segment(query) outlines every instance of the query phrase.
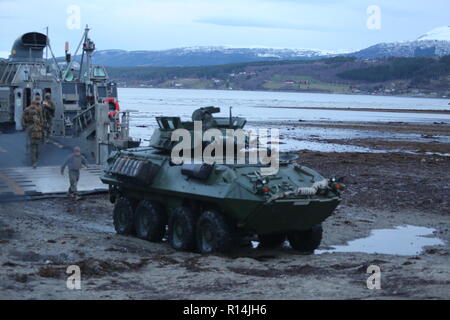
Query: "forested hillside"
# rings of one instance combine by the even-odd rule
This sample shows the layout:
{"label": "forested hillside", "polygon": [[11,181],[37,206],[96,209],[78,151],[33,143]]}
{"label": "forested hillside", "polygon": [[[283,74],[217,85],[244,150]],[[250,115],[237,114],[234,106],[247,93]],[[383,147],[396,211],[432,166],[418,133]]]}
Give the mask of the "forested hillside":
{"label": "forested hillside", "polygon": [[315,60],[300,60],[266,61],[209,66],[189,67],[109,67],[108,70],[111,78],[118,82],[120,86],[172,88],[225,89],[302,91],[315,92],[358,93],[445,96],[450,95],[450,56],[439,57],[387,58],[371,60],[341,56],[331,58]]}

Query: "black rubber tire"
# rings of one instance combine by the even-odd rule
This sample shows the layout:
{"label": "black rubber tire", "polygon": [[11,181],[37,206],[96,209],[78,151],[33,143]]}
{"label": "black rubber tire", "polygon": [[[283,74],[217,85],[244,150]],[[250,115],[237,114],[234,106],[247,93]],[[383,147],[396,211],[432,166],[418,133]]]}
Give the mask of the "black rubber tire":
{"label": "black rubber tire", "polygon": [[180,207],[175,209],[169,219],[168,228],[168,241],[171,246],[175,249],[181,251],[190,251],[194,250],[195,246],[195,217],[191,209],[187,207]]}
{"label": "black rubber tire", "polygon": [[163,207],[157,203],[150,201],[144,200],[139,203],[135,211],[134,218],[134,225],[136,232],[136,237],[143,239],[153,242],[159,242],[163,239],[165,232],[166,228],[166,224],[165,213]]}
{"label": "black rubber tire", "polygon": [[265,248],[273,248],[278,247],[282,245],[286,239],[286,234],[282,233],[274,233],[272,234],[258,235],[259,245],[258,247]]}
{"label": "black rubber tire", "polygon": [[231,229],[224,217],[220,213],[213,211],[204,211],[197,222],[196,233],[197,252],[204,254],[215,253],[226,253],[231,249],[232,241]]}
{"label": "black rubber tire", "polygon": [[315,226],[308,230],[299,230],[290,232],[286,235],[289,241],[292,248],[299,251],[307,253],[311,253],[318,248],[321,242],[323,230],[321,224]]}
{"label": "black rubber tire", "polygon": [[125,235],[135,235],[134,222],[134,208],[132,202],[127,197],[121,196],[116,200],[115,205],[113,211],[113,222],[115,230],[118,234]]}

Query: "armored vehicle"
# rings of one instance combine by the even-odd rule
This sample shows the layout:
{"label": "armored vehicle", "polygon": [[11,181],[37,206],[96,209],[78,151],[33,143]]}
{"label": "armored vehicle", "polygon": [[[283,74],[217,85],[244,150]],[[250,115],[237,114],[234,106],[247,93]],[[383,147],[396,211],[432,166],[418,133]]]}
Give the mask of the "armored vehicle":
{"label": "armored vehicle", "polygon": [[294,249],[310,252],[319,246],[322,235],[321,223],[331,214],[340,202],[343,185],[335,179],[327,179],[311,169],[296,163],[292,157],[280,156],[278,172],[268,175],[262,175],[260,169],[268,165],[247,163],[242,164],[174,163],[171,154],[176,144],[171,137],[177,128],[192,131],[196,120],[206,123],[205,128],[214,128],[224,132],[228,129],[242,129],[246,123],[245,119],[237,117],[218,117],[212,115],[220,109],[208,107],[195,110],[192,121],[182,121],[177,117],[156,117],[159,128],[154,132],[149,146],[113,152],[108,160],[101,181],[109,185],[110,199],[114,204],[113,221],[116,232],[125,235],[132,235],[154,242],[162,241],[165,236],[173,248],[186,251],[195,250],[201,253],[226,252],[241,239],[250,236],[257,236],[261,246],[269,247],[283,244],[287,238]]}

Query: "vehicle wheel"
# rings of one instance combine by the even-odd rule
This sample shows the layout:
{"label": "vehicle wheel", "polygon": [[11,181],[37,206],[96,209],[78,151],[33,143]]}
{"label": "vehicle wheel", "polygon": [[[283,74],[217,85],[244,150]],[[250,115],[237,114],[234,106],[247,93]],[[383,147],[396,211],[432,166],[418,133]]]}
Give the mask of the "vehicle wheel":
{"label": "vehicle wheel", "polygon": [[135,212],[134,220],[134,224],[136,232],[137,237],[154,242],[160,242],[164,236],[166,223],[165,220],[165,214],[164,210],[162,206],[154,202],[150,201],[141,201],[138,205]]}
{"label": "vehicle wheel", "polygon": [[306,252],[312,252],[319,246],[321,242],[323,230],[321,224],[315,226],[308,230],[299,230],[288,233],[287,237],[290,243],[291,247],[299,251]]}
{"label": "vehicle wheel", "polygon": [[286,238],[286,235],[282,233],[276,233],[272,234],[258,235],[258,239],[260,243],[259,247],[266,248],[271,248],[278,247],[282,245]]}
{"label": "vehicle wheel", "polygon": [[168,241],[173,248],[177,250],[186,251],[193,250],[195,246],[195,217],[193,213],[190,208],[184,207],[176,208],[170,217],[169,222]]}
{"label": "vehicle wheel", "polygon": [[122,196],[118,198],[115,204],[113,212],[113,222],[115,229],[118,234],[125,235],[131,235],[135,233],[134,224],[134,211],[132,203],[128,198]]}
{"label": "vehicle wheel", "polygon": [[213,211],[204,211],[197,222],[196,235],[197,248],[200,253],[226,252],[230,250],[232,242],[232,239],[230,227],[220,213]]}

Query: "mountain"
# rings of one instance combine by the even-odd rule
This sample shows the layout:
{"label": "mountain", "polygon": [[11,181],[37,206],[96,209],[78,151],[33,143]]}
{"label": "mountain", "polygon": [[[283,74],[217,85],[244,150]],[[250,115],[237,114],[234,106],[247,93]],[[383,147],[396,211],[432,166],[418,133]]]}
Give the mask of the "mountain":
{"label": "mountain", "polygon": [[345,56],[339,56],[330,58],[298,61],[289,60],[277,61],[264,61],[205,66],[173,67],[107,67],[108,75],[122,87],[180,88],[191,89],[276,90],[300,92],[355,93],[401,95],[427,95],[435,97],[450,97],[450,55],[438,58],[430,57],[394,58],[374,60],[366,60]]}
{"label": "mountain", "polygon": [[417,40],[431,40],[446,41],[450,41],[450,26],[445,26],[443,27],[439,27],[432,30],[419,37]]}
{"label": "mountain", "polygon": [[373,59],[387,57],[410,57],[433,56],[439,56],[450,55],[450,27],[440,27],[432,30],[419,37],[413,41],[409,41],[386,43],[381,43],[353,53],[350,53],[350,55],[365,59]]}
{"label": "mountain", "polygon": [[306,60],[321,57],[326,57],[335,56],[350,51],[331,51],[308,49],[287,49],[265,48],[258,47],[254,48],[236,48],[223,46],[209,47],[188,47],[157,51],[138,51],[108,50],[96,51],[93,56],[93,63],[110,66],[200,66],[259,61],[284,60]]}
{"label": "mountain", "polygon": [[309,60],[343,55],[352,56],[364,59],[374,59],[388,57],[405,57],[438,56],[450,55],[450,27],[439,27],[424,34],[413,41],[409,41],[386,43],[380,43],[358,51],[345,50],[335,51],[326,50],[306,49],[265,48],[263,47],[241,48],[222,46],[210,46],[188,47],[156,51],[143,51],[107,50],[95,51],[93,55],[93,63],[114,67],[136,67],[149,66],[168,67],[201,66],[264,61],[303,60]]}

